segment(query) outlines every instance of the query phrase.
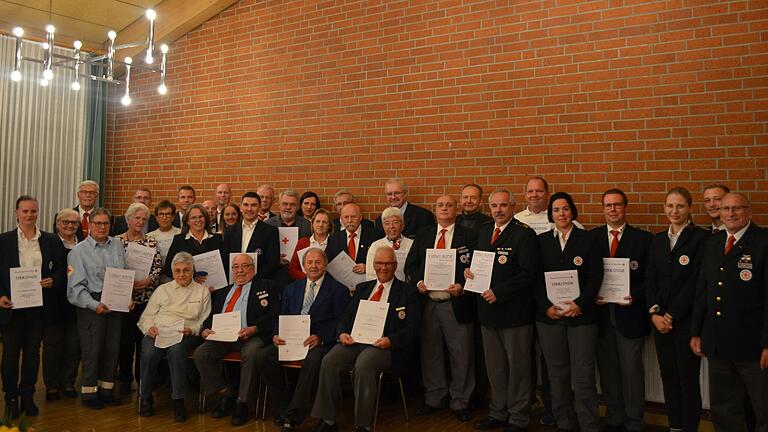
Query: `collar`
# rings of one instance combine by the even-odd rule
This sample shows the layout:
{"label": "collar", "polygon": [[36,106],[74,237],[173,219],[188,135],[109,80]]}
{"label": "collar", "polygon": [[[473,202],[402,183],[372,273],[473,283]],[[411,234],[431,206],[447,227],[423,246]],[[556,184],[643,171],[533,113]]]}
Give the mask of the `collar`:
{"label": "collar", "polygon": [[249,227],[245,220],[244,219],[241,223],[241,225],[244,230],[247,229],[251,230],[255,229],[256,226],[259,221],[258,216],[253,223]]}
{"label": "collar", "polygon": [[385,291],[391,288],[392,285],[395,278],[393,277],[394,278],[387,282],[380,282],[377,277],[375,284],[373,288],[373,293],[377,289],[379,285],[384,285],[384,289]]}
{"label": "collar", "polygon": [[401,213],[403,216],[404,218],[405,213],[409,203],[407,202],[409,201],[405,201],[403,205],[400,207]]}
{"label": "collar", "polygon": [[[35,234],[33,238],[29,240],[28,241],[38,241],[41,236],[41,232],[37,226],[35,224]],[[19,241],[19,242],[27,240],[22,231],[20,227],[21,226],[17,226],[17,233]]]}
{"label": "collar", "polygon": [[[205,229],[203,237],[201,241],[201,242],[213,236],[206,230]],[[187,240],[191,238],[194,238],[191,232],[191,231],[192,230],[188,231],[185,237],[185,240]]]}
{"label": "collar", "polygon": [[[85,239],[82,241],[85,242],[89,244],[93,248],[97,248],[95,247],[102,246],[90,235]],[[110,244],[113,238],[109,236],[108,235],[107,239],[104,244],[103,247],[108,247]]]}
{"label": "collar", "polygon": [[[314,282],[318,285],[316,285],[316,289],[319,289],[322,284],[323,283],[325,274],[324,274],[316,281]],[[307,277],[305,288],[309,288],[313,282],[308,278]]]}
{"label": "collar", "polygon": [[310,244],[314,244],[312,243],[322,246],[327,245],[328,240],[330,236],[326,236],[325,240],[322,242],[318,242],[315,236],[315,234],[313,234],[310,238]]}
{"label": "collar", "polygon": [[452,234],[455,228],[455,222],[446,227],[441,226],[438,222],[437,227],[436,235],[439,235],[442,229],[446,229],[446,235],[448,234]]}
{"label": "collar", "polygon": [[612,235],[611,232],[612,230],[616,230],[619,232],[619,236],[621,236],[626,228],[627,225],[626,222],[620,227],[618,228],[612,228],[610,225],[606,224],[607,230],[608,235],[610,236]]}
{"label": "collar", "polygon": [[735,238],[737,242],[741,239],[744,234],[751,224],[751,220],[747,225],[738,231],[732,234],[726,230],[727,237],[728,236],[733,235]]}
{"label": "collar", "polygon": [[724,224],[722,223],[718,226],[711,224],[710,231],[715,231],[713,230],[717,229],[719,233],[719,231],[726,231],[726,228]]}
{"label": "collar", "polygon": [[524,209],[522,213],[526,216],[546,214],[547,210],[545,209],[540,212],[537,213],[530,210],[530,209],[528,206]]}
{"label": "collar", "polygon": [[[555,227],[552,229],[553,233],[553,237],[558,238],[558,235],[562,232],[556,227]],[[570,234],[573,230],[574,226],[575,225],[571,224],[570,228],[565,234],[564,238],[568,239]]]}
{"label": "collar", "polygon": [[510,220],[501,226],[499,226],[494,223],[495,228],[500,228],[500,232],[503,232],[510,223],[514,218],[515,217],[511,218],[510,219]]}
{"label": "collar", "polygon": [[[356,231],[353,232],[356,234],[356,238],[360,238],[362,223],[358,226],[358,227]],[[353,233],[349,232],[345,227],[346,237],[347,238],[349,238],[349,235]]]}

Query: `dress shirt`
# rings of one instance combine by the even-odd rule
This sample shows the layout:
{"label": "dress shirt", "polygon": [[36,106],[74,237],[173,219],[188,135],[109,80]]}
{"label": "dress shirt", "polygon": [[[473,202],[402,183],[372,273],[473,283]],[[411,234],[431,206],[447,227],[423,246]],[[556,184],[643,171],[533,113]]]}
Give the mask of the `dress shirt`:
{"label": "dress shirt", "polygon": [[606,225],[607,229],[608,237],[608,249],[610,252],[613,239],[613,235],[610,231],[617,230],[619,231],[618,237],[618,241],[620,242],[623,235],[623,233],[626,227],[626,223],[621,226],[622,227],[617,228],[613,228],[609,225]]}
{"label": "dress shirt", "polygon": [[35,226],[35,234],[32,239],[27,239],[20,227],[17,228],[18,238],[18,244],[19,262],[21,267],[29,267],[40,268],[42,265],[42,253],[40,248],[39,239],[41,236],[41,231]]}
{"label": "dress shirt", "polygon": [[[86,213],[86,210],[85,210],[80,206],[78,204],[78,210],[80,217],[81,221],[85,218],[84,214]],[[93,208],[91,208],[91,209],[87,211],[90,214],[93,210]],[[88,221],[89,223],[91,222],[89,221]]]}
{"label": "dress shirt", "polygon": [[121,242],[111,237],[102,245],[89,236],[84,240],[78,243],[68,256],[68,276],[67,297],[70,303],[77,307],[86,308],[95,311],[100,302],[92,297],[92,294],[98,294],[102,292],[106,268],[111,267],[121,269],[125,269],[125,253]]}
{"label": "dress shirt", "polygon": [[324,239],[321,243],[317,241],[314,234],[313,235],[309,237],[310,248],[321,248],[324,252],[327,246],[328,238],[331,236],[326,236],[325,241]]}
{"label": "dress shirt", "polygon": [[[499,230],[499,236],[501,236],[501,235],[512,220],[511,218],[510,220],[501,226],[495,225],[494,226],[494,232],[497,227]],[[492,235],[493,237],[493,234]]]}
{"label": "dress shirt", "polygon": [[713,232],[716,230],[721,231],[727,230],[726,229],[725,225],[721,223],[719,226],[717,226],[713,224],[711,224],[710,231]]}
{"label": "dress shirt", "polygon": [[242,220],[242,228],[241,249],[241,253],[246,253],[249,244],[251,239],[257,223],[259,222],[257,218],[253,223],[249,224]]}
{"label": "dress shirt", "polygon": [[[393,243],[394,242],[385,237],[373,242],[368,248],[366,263],[366,280],[371,280],[376,279],[376,275],[373,262],[375,254],[378,248],[384,246],[392,247]],[[401,235],[400,240],[400,248],[397,250],[407,256],[410,249],[413,244],[414,240]],[[395,273],[395,277],[401,280],[405,280],[405,262],[399,263]]]}
{"label": "dress shirt", "polygon": [[727,243],[727,238],[733,235],[735,238],[734,246],[736,245],[749,227],[751,223],[751,220],[747,225],[738,231],[732,234],[731,235],[730,231],[726,230],[726,245]]}
{"label": "dress shirt", "polygon": [[567,232],[564,235],[559,229],[555,228],[552,230],[555,237],[558,238],[560,244],[561,250],[562,252],[565,248],[569,237],[573,229],[573,225],[571,225]]}
{"label": "dress shirt", "polygon": [[[240,311],[241,317],[241,328],[247,328],[247,314],[248,300],[250,293],[251,281],[250,281],[243,285],[241,293],[234,306],[233,311],[237,310]],[[230,288],[222,307],[220,313],[224,313],[237,287],[235,282]]]}
{"label": "dress shirt", "polygon": [[[359,253],[361,232],[362,225],[359,225],[357,229],[357,230],[353,232],[356,234],[354,238],[355,248],[355,254]],[[348,230],[344,229],[346,237],[345,238],[345,245],[349,243],[349,237],[351,234]],[[357,257],[351,257],[354,262],[356,258]],[[346,253],[346,247],[344,252]]]}
{"label": "dress shirt", "polygon": [[383,283],[376,279],[376,283],[368,299],[369,300],[378,291],[379,285],[384,284],[384,289],[380,298],[379,302],[383,303],[388,302],[388,298],[390,293],[392,284],[394,279],[387,282]]}
{"label": "dress shirt", "polygon": [[153,327],[172,324],[180,319],[184,320],[183,327],[191,329],[193,335],[199,334],[203,323],[211,311],[211,303],[210,294],[207,288],[193,281],[184,288],[175,281],[171,281],[160,286],[155,290],[137,324],[140,330],[145,334]]}
{"label": "dress shirt", "polygon": [[314,291],[314,296],[312,297],[316,300],[320,290],[322,284],[324,280],[324,274],[320,278],[313,282],[308,277],[306,283],[305,290],[302,302],[302,308],[307,298],[307,294],[311,288],[312,283],[316,284]]}
{"label": "dress shirt", "polygon": [[72,242],[69,241],[60,236],[59,237],[63,244],[66,249],[70,250],[74,248],[78,243],[77,237],[75,235],[75,240]]}
{"label": "dress shirt", "polygon": [[406,209],[407,209],[409,203],[406,200],[400,208],[399,208],[403,217],[404,217]]}
{"label": "dress shirt", "polygon": [[683,231],[686,228],[684,227],[677,233],[673,233],[672,229],[672,225],[671,224],[669,228],[667,234],[670,241],[670,251],[674,248],[678,240],[680,235]]}
{"label": "dress shirt", "polygon": [[[206,230],[205,230],[202,238],[198,243],[202,244],[203,241],[213,236],[211,233]],[[190,240],[188,239],[193,238],[197,242],[197,238],[193,236],[191,230],[189,231],[188,231],[185,237],[185,240]]]}
{"label": "dress shirt", "polygon": [[444,238],[445,244],[445,249],[451,249],[452,242],[452,238],[455,230],[455,223],[443,228],[440,224],[437,224],[435,240],[434,241],[434,247],[436,248],[438,243],[441,236],[441,232],[444,228],[446,230]]}

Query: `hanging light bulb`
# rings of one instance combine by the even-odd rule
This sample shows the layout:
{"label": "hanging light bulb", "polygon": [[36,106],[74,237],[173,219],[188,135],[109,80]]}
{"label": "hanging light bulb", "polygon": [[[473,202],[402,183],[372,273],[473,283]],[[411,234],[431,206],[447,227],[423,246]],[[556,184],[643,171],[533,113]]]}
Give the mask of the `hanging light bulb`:
{"label": "hanging light bulb", "polygon": [[17,82],[21,81],[22,76],[20,71],[20,67],[22,58],[21,50],[22,46],[22,39],[24,32],[23,28],[19,27],[15,27],[12,32],[16,38],[15,45],[14,69],[10,76],[11,80]]}
{"label": "hanging light bulb", "polygon": [[74,73],[74,80],[71,85],[72,90],[79,91],[81,87],[79,81],[79,69],[81,62],[80,54],[81,55],[80,51],[82,47],[82,41],[77,40],[72,43],[75,49],[75,53],[74,58],[75,58]]}
{"label": "hanging light bulb", "polygon": [[167,54],[170,48],[166,44],[162,44],[160,48],[162,55],[161,65],[160,72],[161,77],[160,80],[160,84],[157,89],[159,94],[163,95],[167,94],[167,88],[165,84],[166,69],[167,61]]}
{"label": "hanging light bulb", "polygon": [[126,63],[125,93],[121,100],[121,105],[127,106],[131,104],[130,91],[130,74],[131,70],[132,58],[127,56],[124,60],[125,65]]}
{"label": "hanging light bulb", "polygon": [[154,32],[155,20],[157,16],[156,12],[152,9],[147,9],[145,13],[146,18],[149,20],[149,34],[147,42],[147,48],[145,58],[145,64],[152,64],[154,60],[153,56],[154,46]]}

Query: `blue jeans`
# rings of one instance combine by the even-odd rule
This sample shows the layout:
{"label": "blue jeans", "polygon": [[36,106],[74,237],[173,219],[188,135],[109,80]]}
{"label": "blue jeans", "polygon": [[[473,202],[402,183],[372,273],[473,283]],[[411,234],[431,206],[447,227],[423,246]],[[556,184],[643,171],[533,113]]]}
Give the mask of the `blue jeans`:
{"label": "blue jeans", "polygon": [[164,354],[167,359],[170,375],[172,387],[172,399],[183,399],[187,391],[187,372],[188,352],[202,343],[202,339],[197,336],[184,336],[181,342],[165,349],[157,348],[154,345],[155,339],[146,335],[142,341],[140,380],[140,385],[139,394],[142,399],[146,399],[150,397],[152,392],[158,365]]}

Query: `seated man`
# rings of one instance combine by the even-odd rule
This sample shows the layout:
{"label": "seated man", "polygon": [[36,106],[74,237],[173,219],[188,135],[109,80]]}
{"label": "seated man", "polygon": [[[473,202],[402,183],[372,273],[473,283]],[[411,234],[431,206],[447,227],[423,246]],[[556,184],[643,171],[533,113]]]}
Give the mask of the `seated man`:
{"label": "seated man", "polygon": [[[315,432],[330,432],[336,430],[335,420],[340,380],[340,374],[344,371],[354,370],[355,422],[357,430],[370,430],[373,422],[378,373],[392,368],[400,371],[407,366],[409,349],[417,341],[421,316],[421,307],[416,288],[394,277],[397,262],[394,250],[388,247],[380,247],[374,255],[374,265],[378,279],[357,284],[354,296],[338,326],[339,342],[323,359],[320,371],[319,386],[311,415],[320,420]],[[370,345],[357,343],[350,335],[361,300],[385,302],[389,304],[383,336]]]}
{"label": "seated man", "polygon": [[[185,421],[187,416],[184,400],[186,392],[187,377],[186,368],[188,351],[195,348],[202,342],[198,335],[205,319],[210,315],[211,309],[210,294],[207,287],[193,281],[194,261],[192,255],[186,252],[180,252],[174,256],[171,266],[174,280],[158,287],[153,294],[139,320],[137,326],[145,335],[142,341],[140,384],[140,415],[146,417],[154,415],[152,391],[156,372],[163,353],[165,352],[170,373],[176,421]],[[184,333],[181,342],[166,348],[155,347],[155,339],[163,327],[183,320],[182,330],[175,331]]]}
{"label": "seated man", "polygon": [[[273,331],[273,323],[277,317],[278,299],[274,294],[274,287],[271,281],[254,278],[256,272],[253,259],[248,254],[239,254],[232,262],[232,270],[234,274],[234,284],[228,288],[217,290],[213,296],[212,314],[240,311],[241,317],[241,328],[236,342],[206,341],[196,349],[193,358],[200,375],[202,389],[206,394],[221,393],[221,397],[218,405],[212,414],[212,418],[223,418],[232,412],[231,425],[236,426],[244,424],[248,418],[247,402],[256,369],[256,353],[270,343]],[[239,352],[241,359],[241,373],[239,385],[239,394],[236,400],[233,390],[228,388],[221,365],[222,359],[229,353],[234,351]],[[201,337],[206,340],[214,332],[211,330],[213,314],[204,321]]]}
{"label": "seated man", "polygon": [[282,432],[291,432],[308,416],[315,397],[321,361],[336,343],[336,328],[350,301],[349,290],[326,273],[327,257],[323,250],[318,248],[310,248],[304,256],[303,263],[307,277],[292,283],[285,288],[282,300],[281,315],[310,315],[310,335],[304,342],[304,346],[309,346],[309,352],[303,361],[293,396],[288,393],[278,358],[278,345],[286,344],[278,333],[273,337],[273,344],[259,351],[258,362],[259,372],[269,388],[277,409],[276,423],[283,423]]}

